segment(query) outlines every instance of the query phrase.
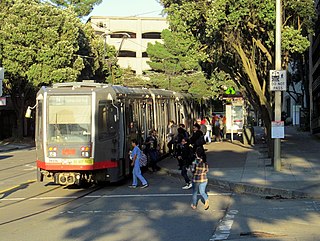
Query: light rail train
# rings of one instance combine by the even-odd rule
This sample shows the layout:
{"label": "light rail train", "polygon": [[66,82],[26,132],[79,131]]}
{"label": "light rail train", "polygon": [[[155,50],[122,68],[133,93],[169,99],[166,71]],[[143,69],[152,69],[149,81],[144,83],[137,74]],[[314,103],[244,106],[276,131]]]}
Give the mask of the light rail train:
{"label": "light rail train", "polygon": [[[203,106],[190,95],[178,93],[172,91],[157,89],[134,88],[89,82],[72,82],[55,84],[51,87],[42,87],[37,94],[35,116],[36,120],[35,137],[36,147],[37,177],[38,181],[43,181],[44,177],[51,178],[57,184],[65,185],[78,184],[85,182],[117,182],[129,175],[130,167],[129,153],[132,138],[139,140],[141,144],[151,130],[156,129],[158,133],[161,154],[167,152],[166,138],[167,126],[170,120],[185,124],[189,132],[195,119],[200,116]],[[135,131],[130,130],[130,123],[134,123]]]}

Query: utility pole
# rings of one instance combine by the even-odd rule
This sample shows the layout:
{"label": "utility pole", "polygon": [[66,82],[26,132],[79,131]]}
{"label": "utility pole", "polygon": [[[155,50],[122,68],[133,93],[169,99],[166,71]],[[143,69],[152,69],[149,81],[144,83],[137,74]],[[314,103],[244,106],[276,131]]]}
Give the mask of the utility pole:
{"label": "utility pole", "polygon": [[3,92],[2,86],[2,82],[4,78],[4,68],[0,67],[0,98],[2,96]]}
{"label": "utility pole", "polygon": [[[276,71],[280,71],[281,69],[281,28],[282,24],[281,13],[281,0],[276,0],[276,27],[275,48],[275,67]],[[275,138],[274,141],[274,167],[275,171],[280,171],[281,167],[281,139],[279,138]],[[275,94],[275,113],[274,120],[277,121],[281,121],[281,91],[276,89]]]}

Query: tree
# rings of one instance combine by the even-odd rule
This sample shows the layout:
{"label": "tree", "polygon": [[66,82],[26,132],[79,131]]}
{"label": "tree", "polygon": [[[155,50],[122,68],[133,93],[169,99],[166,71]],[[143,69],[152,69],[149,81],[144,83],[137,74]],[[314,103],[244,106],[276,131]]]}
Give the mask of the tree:
{"label": "tree", "polygon": [[[97,67],[90,69],[88,65],[81,54],[85,52],[93,58],[98,58],[88,46],[90,41],[86,36],[86,30],[81,29],[82,24],[71,9],[63,10],[57,8],[49,4],[44,4],[34,0],[18,0],[16,1],[2,1],[3,8],[0,11],[0,44],[1,48],[0,61],[6,70],[4,83],[6,92],[11,96],[12,102],[17,116],[16,133],[18,138],[22,138],[22,124],[26,105],[31,104],[35,100],[34,96],[38,87],[42,85],[47,85],[56,82],[74,81],[81,79],[81,75],[86,76],[93,76],[92,70],[100,68]],[[87,65],[86,73],[82,73]],[[80,46],[84,48],[79,52]]]}
{"label": "tree", "polygon": [[117,74],[119,72],[119,68],[116,62],[110,60],[114,59],[116,54],[116,50],[114,46],[110,46],[105,43],[105,39],[100,36],[96,35],[90,23],[84,24],[80,23],[79,30],[79,36],[78,41],[79,45],[79,49],[77,53],[83,60],[84,66],[78,79],[79,80],[92,79],[98,82],[105,82],[112,83],[111,70],[113,68]]}
{"label": "tree", "polygon": [[48,0],[48,2],[55,4],[55,5],[64,9],[70,7],[72,7],[79,17],[88,16],[92,11],[95,6],[100,4],[103,1],[101,0]]}
{"label": "tree", "polygon": [[[204,71],[210,76],[217,68],[227,73],[240,88],[245,97],[256,109],[260,110],[269,134],[273,111],[273,93],[268,90],[269,70],[274,69],[274,57],[275,6],[275,0],[200,0],[196,1],[190,0],[161,0],[168,15],[170,29],[174,32],[182,32],[187,33],[194,37],[201,45],[208,58],[202,65]],[[303,53],[309,45],[307,36],[311,31],[315,14],[313,0],[298,1],[294,0],[288,0],[283,3],[282,47],[283,61],[283,69],[286,69],[289,63],[295,55]]]}
{"label": "tree", "polygon": [[200,62],[206,60],[206,54],[198,48],[202,47],[193,36],[183,33],[178,32],[176,33],[167,29],[162,31],[162,35],[163,43],[156,42],[155,44],[149,43],[148,45],[147,52],[150,59],[148,63],[153,70],[147,74],[151,79],[146,84],[148,87],[163,88],[181,92],[187,92],[207,97],[212,97],[212,92],[208,85],[209,81],[201,70]]}

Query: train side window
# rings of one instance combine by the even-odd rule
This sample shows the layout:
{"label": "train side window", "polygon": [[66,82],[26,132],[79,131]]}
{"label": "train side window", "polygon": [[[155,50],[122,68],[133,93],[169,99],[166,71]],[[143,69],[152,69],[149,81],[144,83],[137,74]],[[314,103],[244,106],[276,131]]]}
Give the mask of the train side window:
{"label": "train side window", "polygon": [[117,122],[116,124],[117,119],[115,117],[117,114],[117,109],[113,106],[111,102],[101,101],[100,103],[99,101],[98,118],[98,136],[99,140],[108,139],[116,134],[116,130],[117,130],[116,126]]}
{"label": "train side window", "polygon": [[38,101],[37,108],[37,113],[36,111],[37,119],[38,124],[36,125],[37,127],[35,131],[36,133],[36,140],[38,141],[42,141],[42,137],[43,133],[42,128],[43,130],[42,115],[42,101]]}

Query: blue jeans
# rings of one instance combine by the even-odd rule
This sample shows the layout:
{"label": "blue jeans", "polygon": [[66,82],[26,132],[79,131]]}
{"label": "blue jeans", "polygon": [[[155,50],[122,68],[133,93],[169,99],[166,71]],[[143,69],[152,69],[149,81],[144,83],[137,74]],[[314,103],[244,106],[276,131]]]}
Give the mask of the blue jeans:
{"label": "blue jeans", "polygon": [[207,181],[205,182],[193,182],[193,187],[192,204],[195,206],[197,206],[197,199],[198,189],[199,191],[199,192],[204,200],[204,202],[208,199],[208,195],[206,193],[206,187],[208,182]]}
{"label": "blue jeans", "polygon": [[136,160],[135,163],[133,170],[133,181],[132,185],[137,186],[138,184],[138,178],[141,181],[142,185],[148,184],[147,183],[146,179],[142,176],[140,166],[139,160]]}

